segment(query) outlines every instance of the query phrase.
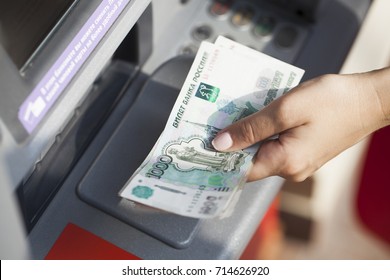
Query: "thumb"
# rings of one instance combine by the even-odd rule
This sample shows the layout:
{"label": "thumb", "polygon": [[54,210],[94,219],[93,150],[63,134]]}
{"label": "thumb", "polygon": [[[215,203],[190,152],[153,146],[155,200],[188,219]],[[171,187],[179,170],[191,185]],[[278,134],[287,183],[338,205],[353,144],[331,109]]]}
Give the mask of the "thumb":
{"label": "thumb", "polygon": [[246,148],[256,143],[281,132],[289,128],[287,121],[286,122],[282,116],[286,114],[280,114],[280,99],[273,102],[262,110],[256,113],[234,123],[219,132],[212,142],[215,149],[221,151],[233,151]]}

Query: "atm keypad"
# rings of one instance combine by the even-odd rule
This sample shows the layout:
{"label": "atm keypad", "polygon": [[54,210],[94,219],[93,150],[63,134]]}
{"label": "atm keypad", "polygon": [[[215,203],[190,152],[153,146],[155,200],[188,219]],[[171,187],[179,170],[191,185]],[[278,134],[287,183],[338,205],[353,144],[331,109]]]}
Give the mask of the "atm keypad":
{"label": "atm keypad", "polygon": [[213,1],[206,1],[199,12],[195,17],[193,24],[190,28],[189,37],[179,48],[178,53],[182,54],[196,53],[201,41],[206,40],[212,42],[220,35],[230,38],[250,47],[268,54],[290,63],[292,63],[301,48],[308,33],[308,27],[300,21],[291,16],[282,15],[275,9],[271,7],[263,7],[255,1],[211,0]]}

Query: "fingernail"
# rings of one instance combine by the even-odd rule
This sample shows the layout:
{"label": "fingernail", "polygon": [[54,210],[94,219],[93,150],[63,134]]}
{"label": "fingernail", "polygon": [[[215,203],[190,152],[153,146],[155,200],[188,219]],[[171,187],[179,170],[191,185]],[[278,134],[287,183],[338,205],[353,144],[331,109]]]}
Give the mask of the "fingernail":
{"label": "fingernail", "polygon": [[223,151],[229,149],[233,144],[232,138],[228,132],[224,132],[216,137],[212,142],[213,147],[217,150]]}

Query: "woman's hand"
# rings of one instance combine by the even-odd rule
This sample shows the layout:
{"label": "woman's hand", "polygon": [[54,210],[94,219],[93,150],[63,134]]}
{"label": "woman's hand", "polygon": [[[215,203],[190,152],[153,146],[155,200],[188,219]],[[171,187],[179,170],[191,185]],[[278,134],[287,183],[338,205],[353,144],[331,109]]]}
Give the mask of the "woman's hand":
{"label": "woman's hand", "polygon": [[[302,181],[314,173],[318,168],[343,151],[355,144],[374,131],[389,124],[390,98],[390,68],[361,74],[345,75],[327,75],[308,81],[293,89],[287,94],[276,100],[259,112],[237,122],[222,130],[213,141],[214,148],[221,151],[232,151],[248,147],[258,142],[263,141],[254,160],[254,165],[249,175],[249,181],[256,180],[274,175],[278,175],[294,181]],[[270,137],[279,133],[279,138],[272,140],[266,140]]]}

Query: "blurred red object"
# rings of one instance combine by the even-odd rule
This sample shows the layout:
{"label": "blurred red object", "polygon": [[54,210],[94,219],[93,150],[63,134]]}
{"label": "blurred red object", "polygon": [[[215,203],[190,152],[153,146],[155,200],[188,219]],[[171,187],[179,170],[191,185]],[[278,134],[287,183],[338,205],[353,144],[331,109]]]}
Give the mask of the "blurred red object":
{"label": "blurred red object", "polygon": [[390,245],[390,127],[386,127],[374,133],[368,148],[367,154],[362,172],[361,179],[357,195],[357,214],[363,224],[376,236]]}
{"label": "blurred red object", "polygon": [[282,242],[283,238],[283,234],[280,222],[278,211],[279,199],[278,195],[270,206],[263,218],[261,223],[254,234],[251,240],[242,254],[240,258],[242,260],[277,259],[279,255]]}
{"label": "blurred red object", "polygon": [[114,245],[92,233],[74,224],[69,223],[62,232],[45,258],[47,260],[139,260],[140,258]]}

